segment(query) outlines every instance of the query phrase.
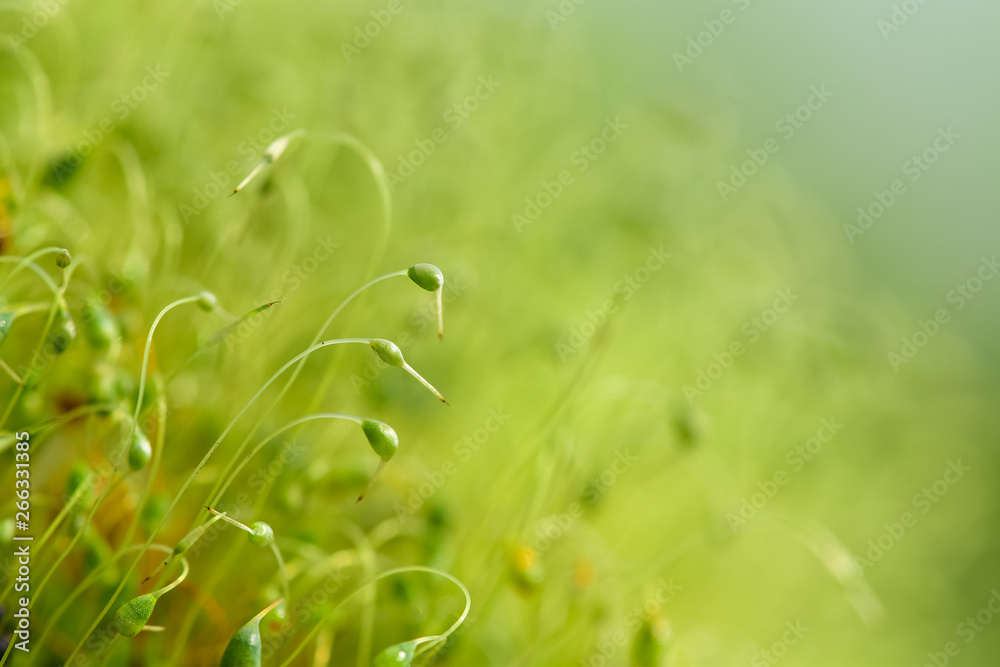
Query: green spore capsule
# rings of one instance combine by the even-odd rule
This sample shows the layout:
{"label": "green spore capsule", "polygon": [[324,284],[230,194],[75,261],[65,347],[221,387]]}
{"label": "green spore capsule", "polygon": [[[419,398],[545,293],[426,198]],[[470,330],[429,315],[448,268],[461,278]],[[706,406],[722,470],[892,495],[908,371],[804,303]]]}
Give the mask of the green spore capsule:
{"label": "green spore capsule", "polygon": [[405,362],[401,350],[393,342],[383,339],[373,339],[371,343],[371,347],[382,361],[392,366],[403,366]]}
{"label": "green spore capsule", "polygon": [[60,249],[56,254],[56,263],[59,268],[65,268],[69,266],[72,262],[72,258],[70,252],[66,249]]}
{"label": "green spore capsule", "polygon": [[133,598],[120,607],[115,614],[118,633],[126,637],[133,637],[143,630],[153,611],[157,600],[163,595],[179,585],[185,580],[189,572],[189,565],[186,559],[181,559],[182,571],[174,581],[155,591]]}
{"label": "green spore capsule", "polygon": [[402,368],[416,379],[435,395],[440,401],[447,404],[446,400],[436,388],[428,382],[406,362],[399,348],[393,342],[383,339],[372,339],[370,344],[372,348],[382,361],[389,365]]}
{"label": "green spore capsule", "polygon": [[435,292],[436,299],[438,326],[438,334],[439,338],[443,338],[443,296],[444,276],[440,269],[431,264],[421,263],[410,267],[407,271],[408,277],[416,284],[424,290]]}
{"label": "green spore capsule", "polygon": [[218,301],[216,296],[212,293],[207,291],[202,291],[198,296],[197,305],[202,309],[209,312],[213,311],[217,306]]}
{"label": "green spore capsule", "polygon": [[115,617],[119,634],[128,637],[134,637],[144,628],[154,609],[158,596],[154,593],[149,593],[137,597],[127,602],[115,612]]}
{"label": "green spore capsule", "polygon": [[443,274],[439,268],[431,264],[425,263],[420,263],[410,267],[407,271],[407,275],[413,282],[426,291],[435,291],[442,288],[444,284],[444,278]]}
{"label": "green spore capsule", "polygon": [[57,354],[62,354],[75,339],[77,334],[76,326],[67,308],[63,305],[59,310],[58,320],[54,327],[50,338],[52,346]]}
{"label": "green spore capsule", "polygon": [[414,658],[418,642],[416,641],[410,641],[387,647],[376,656],[373,663],[375,667],[407,667],[411,665]]}
{"label": "green spore capsule", "polygon": [[370,419],[364,419],[361,423],[364,432],[371,446],[381,459],[378,467],[368,484],[359,496],[357,502],[364,499],[386,464],[392,457],[398,449],[398,438],[394,430],[385,423]]}
{"label": "green spore capsule", "polygon": [[258,521],[251,525],[252,532],[249,535],[250,542],[257,546],[264,547],[270,546],[274,540],[274,536],[273,529],[265,522]]}
{"label": "green spore capsule", "polygon": [[[80,495],[77,501],[83,508],[89,506],[92,499],[92,489],[88,483],[88,479],[90,475],[90,471],[87,465],[82,462],[77,462],[70,470],[67,476],[65,487],[65,495],[67,500],[74,497],[79,491]],[[82,487],[84,490],[80,491]]]}
{"label": "green spore capsule", "polygon": [[382,460],[387,461],[395,454],[398,448],[398,437],[395,431],[386,423],[371,419],[364,419],[362,422],[362,428],[372,448],[375,452]]}
{"label": "green spore capsule", "polygon": [[220,662],[220,667],[261,667],[261,637],[259,627],[261,619],[284,600],[279,599],[263,610],[238,630],[227,646]]}
{"label": "green spore capsule", "polygon": [[136,429],[131,442],[128,452],[128,459],[129,467],[134,471],[138,471],[145,467],[149,461],[152,453],[151,445],[147,437],[143,434],[141,430]]}
{"label": "green spore capsule", "polygon": [[121,336],[117,322],[111,312],[104,305],[97,303],[90,303],[82,309],[84,333],[88,342],[96,351],[107,351]]}

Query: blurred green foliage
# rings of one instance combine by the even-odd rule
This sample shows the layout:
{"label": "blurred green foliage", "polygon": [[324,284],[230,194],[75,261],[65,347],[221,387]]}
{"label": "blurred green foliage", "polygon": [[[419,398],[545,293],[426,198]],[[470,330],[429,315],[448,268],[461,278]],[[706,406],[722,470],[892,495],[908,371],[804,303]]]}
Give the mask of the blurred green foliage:
{"label": "blurred green foliage", "polygon": [[[388,338],[453,405],[444,408],[412,378],[359,347],[319,350],[252,440],[322,410],[367,416],[393,425],[400,447],[363,503],[354,503],[378,463],[354,427],[334,420],[308,423],[267,445],[240,474],[219,508],[245,523],[268,522],[287,565],[292,590],[284,614],[262,622],[264,665],[280,665],[330,609],[378,571],[419,564],[451,572],[472,592],[472,613],[443,650],[422,660],[454,665],[915,665],[960,640],[962,664],[986,664],[998,649],[997,629],[987,626],[967,644],[955,626],[986,605],[994,585],[996,491],[991,479],[996,419],[976,353],[959,325],[945,326],[897,373],[885,359],[934,312],[912,312],[862,276],[836,219],[773,163],[726,203],[715,192],[718,176],[745,155],[739,111],[711,88],[667,77],[674,64],[629,35],[635,20],[670,20],[642,3],[582,4],[553,29],[541,4],[524,2],[257,3],[206,1],[151,4],[74,2],[4,7],[0,33],[24,37],[0,56],[0,250],[17,257],[54,244],[71,250],[74,270],[65,295],[68,317],[85,331],[31,366],[54,295],[36,273],[23,270],[4,290],[2,311],[15,312],[0,357],[29,386],[17,397],[15,381],[0,376],[0,408],[12,410],[3,434],[32,427],[33,522],[38,531],[67,514],[33,564],[38,579],[80,529],[85,533],[33,606],[34,664],[62,664],[121,582],[128,561],[112,555],[153,532],[185,478],[259,385],[305,347],[341,300],[374,276],[429,261],[444,271],[445,336],[439,341],[433,296],[400,277],[371,288],[345,309],[327,336]],[[273,556],[219,521],[188,553],[189,578],[158,602],[150,622],[167,629],[115,643],[110,664],[213,665],[245,620],[282,594]],[[385,647],[447,630],[465,604],[448,582],[413,573],[390,579],[338,608],[293,664],[366,664]],[[224,313],[177,309],[157,329],[140,423],[162,460],[154,477],[146,469],[114,483],[90,527],[82,524],[95,493],[79,481],[102,470],[129,428],[149,325],[166,303],[206,290],[215,294]],[[189,532],[213,485],[260,414],[250,411],[187,492],[155,541],[170,548]],[[275,138],[306,129],[237,196],[227,197]],[[13,455],[9,437],[1,444],[4,515],[13,508]],[[149,589],[140,583],[164,558],[147,556],[115,606]],[[108,615],[81,653],[95,658],[106,648]],[[97,578],[53,625],[59,606],[93,572]],[[39,264],[57,285],[62,274],[49,255]],[[50,17],[29,38],[25,22],[39,12]]]}

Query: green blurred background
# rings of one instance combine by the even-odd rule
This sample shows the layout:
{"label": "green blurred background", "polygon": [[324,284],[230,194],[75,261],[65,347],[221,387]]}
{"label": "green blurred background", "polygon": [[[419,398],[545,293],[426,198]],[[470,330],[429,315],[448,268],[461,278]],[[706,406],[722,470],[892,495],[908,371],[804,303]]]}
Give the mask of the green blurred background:
{"label": "green blurred background", "polygon": [[[1,13],[2,253],[21,257],[49,244],[67,247],[79,265],[66,296],[75,319],[88,299],[106,299],[123,334],[120,354],[102,358],[79,336],[18,400],[4,429],[15,432],[93,402],[99,374],[114,376],[112,396],[131,412],[148,326],[166,303],[206,288],[234,315],[280,299],[263,317],[184,364],[227,320],[189,308],[167,315],[157,333],[153,368],[170,411],[152,499],[138,508],[148,472],[126,476],[85,529],[75,508],[32,565],[38,578],[79,530],[85,532],[33,607],[34,664],[63,664],[126,574],[116,565],[54,624],[49,622],[65,596],[123,545],[123,523],[139,514],[136,541],[146,537],[201,456],[264,380],[310,342],[329,312],[366,279],[419,262],[435,263],[446,274],[445,337],[434,334],[433,297],[401,279],[378,285],[348,306],[330,334],[390,338],[453,405],[443,408],[411,378],[350,347],[317,352],[256,437],[316,410],[370,415],[394,425],[401,447],[364,503],[354,504],[377,460],[349,424],[311,423],[262,451],[227,495],[243,522],[268,521],[293,577],[289,618],[264,623],[265,664],[281,664],[332,605],[367,579],[365,567],[429,566],[450,572],[469,586],[472,615],[444,650],[424,661],[453,665],[992,665],[1000,654],[1000,626],[987,606],[997,586],[997,323],[1000,283],[988,282],[959,309],[952,290],[989,272],[1000,238],[993,222],[998,6],[984,2],[598,2],[179,2],[164,4],[74,1],[5,4]],[[190,578],[160,603],[150,622],[167,630],[120,642],[103,657],[95,639],[78,664],[216,665],[230,635],[279,593],[273,558],[228,529],[191,559]],[[443,631],[458,616],[462,601],[443,579],[406,574],[335,614],[293,664],[364,664],[389,644]],[[44,529],[63,507],[66,476],[76,462],[97,470],[122,437],[118,421],[93,414],[34,439],[34,524]],[[260,415],[251,413],[234,430],[155,539],[169,547],[186,534],[221,469]],[[16,318],[0,355],[15,371],[27,365],[46,321],[36,314]],[[238,196],[226,197],[276,136],[307,129]],[[38,276],[24,271],[1,295],[10,304],[52,300]],[[913,181],[906,164],[949,128],[960,137]],[[862,235],[846,229],[898,180],[906,189]],[[949,317],[906,364],[892,361],[936,314]],[[393,210],[389,237],[371,157],[384,165]],[[13,456],[6,442],[1,476],[5,514],[13,510]],[[753,174],[723,198],[733,167]],[[0,407],[15,399],[15,383],[0,377]],[[767,145],[779,147],[762,166],[743,164]],[[133,574],[122,599],[147,591]],[[344,582],[324,586],[340,557]],[[256,493],[265,474],[274,491]]]}

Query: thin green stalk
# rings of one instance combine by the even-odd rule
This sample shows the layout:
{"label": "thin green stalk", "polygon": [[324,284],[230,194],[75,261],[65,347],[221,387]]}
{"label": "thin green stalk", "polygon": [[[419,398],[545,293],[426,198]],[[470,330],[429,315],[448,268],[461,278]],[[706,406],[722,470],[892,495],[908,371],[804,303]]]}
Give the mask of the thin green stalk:
{"label": "thin green stalk", "polygon": [[[42,442],[36,439],[50,431],[65,424],[81,416],[92,413],[106,411],[113,412],[117,412],[116,407],[110,404],[102,403],[100,404],[90,404],[78,407],[58,417],[39,422],[22,430],[25,430],[33,434],[33,448],[37,450],[37,448]],[[0,443],[0,453],[6,450],[14,442],[12,441]]]}
{"label": "thin green stalk", "polygon": [[97,665],[97,667],[102,667],[108,663],[119,643],[121,642],[122,638],[121,634],[116,634],[104,649],[104,653]]}
{"label": "thin green stalk", "polygon": [[213,506],[217,505],[224,494],[239,473],[259,451],[274,439],[283,433],[297,426],[307,422],[322,419],[341,419],[361,424],[364,420],[358,416],[336,413],[317,413],[294,420],[272,433],[256,445],[245,457],[242,462],[229,473],[221,487],[215,494],[209,498],[208,505]]}
{"label": "thin green stalk", "polygon": [[365,583],[326,612],[320,620],[311,630],[295,650],[279,667],[288,667],[297,656],[319,631],[319,630],[338,609],[358,595],[368,587],[381,580],[393,575],[410,572],[426,572],[447,578],[461,589],[466,598],[466,605],[462,614],[448,630],[438,637],[445,639],[449,636],[463,623],[471,609],[471,596],[468,590],[457,578],[446,572],[432,568],[421,566],[407,566],[386,571]]}
{"label": "thin green stalk", "polygon": [[149,240],[152,235],[152,216],[147,179],[140,159],[133,145],[126,141],[115,146],[112,151],[121,168],[131,209],[132,233],[126,253],[126,262],[141,255],[140,246],[144,244],[149,245]]}
{"label": "thin green stalk", "polygon": [[[375,615],[376,592],[373,588],[364,600],[364,605],[359,623],[359,634],[357,658],[357,667],[364,667],[368,664],[372,645]],[[367,535],[354,523],[348,522],[344,531],[355,544],[363,572],[369,578],[374,577],[376,572],[376,553]]]}
{"label": "thin green stalk", "polygon": [[157,434],[146,482],[124,538],[121,543],[120,548],[129,546],[138,524],[139,517],[145,504],[149,499],[161,459],[165,440],[165,433],[167,413],[167,407],[165,395],[162,391],[157,398]]}
{"label": "thin green stalk", "polygon": [[[34,264],[36,260],[48,254],[55,254],[63,252],[65,249],[54,246],[50,246],[38,250],[19,260],[15,267],[5,277],[0,283],[0,294],[2,294],[4,289],[10,281],[19,273],[26,268]],[[10,261],[15,258],[10,258],[5,261]],[[51,278],[48,283],[51,285]]]}
{"label": "thin green stalk", "polygon": [[[219,495],[218,491],[223,481],[228,475],[232,466],[248,445],[254,434],[270,413],[284,397],[301,372],[305,362],[304,357],[267,409],[263,410],[257,422],[252,426],[247,435],[240,444],[233,459],[227,466],[213,487],[209,497],[218,499]],[[313,346],[317,345],[335,318],[351,301],[365,290],[378,283],[391,278],[406,275],[406,269],[380,276],[359,287],[340,304],[327,319],[309,344]],[[316,407],[310,407],[309,412],[315,412]],[[199,514],[198,519],[202,519],[202,514]],[[322,393],[319,390],[316,394]]]}
{"label": "thin green stalk", "polygon": [[[134,545],[123,550],[108,561],[100,565],[85,578],[69,595],[57,609],[49,621],[38,642],[38,646],[46,646],[46,640],[59,620],[66,611],[81,594],[98,580],[101,574],[117,560],[128,553],[139,549],[141,545]],[[168,555],[172,553],[172,548],[159,544],[152,544],[149,549],[156,551],[160,551]],[[31,651],[29,655],[29,661],[25,667],[30,667],[39,651]]]}
{"label": "thin green stalk", "polygon": [[[141,371],[136,406],[127,437],[123,441],[112,462],[112,472],[102,490],[80,528],[69,544],[55,561],[32,596],[29,608],[36,603],[45,587],[59,566],[72,550],[93,518],[101,504],[111,489],[111,481],[118,472],[138,424],[138,418],[142,403],[147,375],[148,363],[154,334],[157,326],[162,319],[170,310],[181,305],[198,301],[201,296],[193,296],[176,300],[161,310],[151,326],[146,342]],[[147,544],[153,543],[151,538]]]}
{"label": "thin green stalk", "polygon": [[283,595],[282,602],[286,605],[286,609],[291,602],[289,578],[284,560],[276,543],[274,541],[270,546],[278,567],[278,571],[282,586]]}
{"label": "thin green stalk", "polygon": [[[62,521],[86,490],[86,485],[81,485],[66,503],[49,525],[43,535],[35,545],[34,543],[32,552],[34,557],[36,558],[48,540]],[[2,592],[0,592],[0,600],[6,599],[15,585],[16,579],[12,576]]]}
{"label": "thin green stalk", "polygon": [[25,258],[10,256],[0,257],[0,263],[17,263],[18,265],[7,277],[4,282],[10,281],[11,277],[25,267],[30,269],[35,272],[51,291],[56,295],[58,291],[58,287],[49,274],[44,271],[38,264]]}
{"label": "thin green stalk", "polygon": [[[44,346],[69,283],[77,264],[72,264],[63,272],[63,281],[53,299],[41,336],[32,356],[28,367],[30,373],[36,364]],[[16,389],[0,420],[0,430],[4,427],[23,393],[26,384],[19,384]],[[26,383],[29,377],[24,377]]]}
{"label": "thin green stalk", "polygon": [[[233,562],[243,545],[241,542],[232,542],[224,556],[213,561],[214,569],[209,575],[208,581],[203,584],[203,589],[207,595],[212,592],[222,576],[229,571]],[[184,619],[177,629],[175,634],[177,638],[170,662],[172,664],[180,664],[182,650],[198,616],[203,609],[196,605],[192,605],[188,610]],[[263,511],[270,493],[273,488],[276,478],[268,476],[264,489],[260,491],[252,511],[252,515],[257,516]],[[218,504],[218,500],[226,489],[225,488],[217,494],[214,504]],[[316,416],[302,418],[306,420]],[[291,428],[293,424],[289,424],[286,428]],[[250,454],[247,459],[254,455]],[[296,423],[301,423],[301,419]]]}
{"label": "thin green stalk", "polygon": [[2,164],[8,180],[11,186],[11,193],[13,196],[15,204],[20,208],[26,197],[23,178],[15,162],[5,135],[0,131],[0,164]]}
{"label": "thin green stalk", "polygon": [[[35,140],[35,145],[44,145],[46,138],[50,136],[48,129],[51,123],[52,112],[51,91],[51,83],[44,69],[33,54],[30,49],[22,45],[15,50],[13,46],[3,43],[0,49],[9,54],[18,64],[30,80],[35,99],[36,108],[35,129],[37,133]],[[42,159],[43,151],[33,151],[34,160],[26,180],[30,182],[34,181]]]}
{"label": "thin green stalk", "polygon": [[333,339],[314,345],[294,357],[279,369],[254,395],[233,419],[204,456],[195,469],[185,481],[156,527],[150,534],[143,548],[130,566],[122,581],[103,609],[98,615],[82,638],[74,651],[74,655],[79,651],[83,644],[111,608],[124,588],[128,578],[138,565],[146,550],[166,523],[175,508],[186,491],[228,434],[243,415],[277,378],[286,370],[298,361],[305,358],[313,352],[324,347],[338,344],[355,343],[369,345],[372,339]]}
{"label": "thin green stalk", "polygon": [[[10,311],[15,318],[20,317],[38,312],[43,312],[47,310],[50,305],[46,302],[34,302],[21,305],[12,306]],[[53,283],[51,283],[54,294],[59,288]]]}
{"label": "thin green stalk", "polygon": [[391,231],[392,215],[392,202],[387,178],[384,167],[375,155],[365,144],[355,137],[349,134],[340,132],[323,132],[315,135],[317,139],[324,139],[350,147],[361,157],[372,174],[376,182],[383,211],[383,226],[372,255],[365,276],[372,276],[383,258]]}
{"label": "thin green stalk", "polygon": [[0,368],[5,372],[13,379],[16,384],[20,385],[24,385],[24,380],[20,378],[17,374],[7,363],[0,359]]}
{"label": "thin green stalk", "polygon": [[[330,315],[317,335],[318,338],[323,335],[336,316],[356,297],[362,292],[372,286],[386,279],[402,276],[407,276],[407,270],[401,270],[380,276],[370,281],[356,290],[343,301],[334,312]],[[336,373],[336,362],[328,366],[317,387],[313,394],[313,398],[307,410],[309,412],[314,412],[325,394]]]}

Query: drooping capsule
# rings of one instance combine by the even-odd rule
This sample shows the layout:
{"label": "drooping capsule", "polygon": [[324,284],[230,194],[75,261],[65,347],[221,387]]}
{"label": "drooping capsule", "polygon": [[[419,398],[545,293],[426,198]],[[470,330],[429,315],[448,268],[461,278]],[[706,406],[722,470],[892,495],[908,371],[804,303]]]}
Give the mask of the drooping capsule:
{"label": "drooping capsule", "polygon": [[383,422],[371,419],[364,419],[362,422],[362,428],[372,448],[375,452],[382,460],[387,461],[395,454],[398,448],[398,437],[395,431],[387,424]]}
{"label": "drooping capsule", "polygon": [[128,601],[116,611],[115,616],[119,634],[128,637],[134,637],[144,628],[155,607],[157,596],[153,593],[147,593]]}
{"label": "drooping capsule", "polygon": [[217,306],[218,302],[217,297],[211,292],[203,291],[199,293],[196,303],[202,309],[209,312],[213,311]]}
{"label": "drooping capsule", "polygon": [[151,446],[147,437],[142,433],[141,429],[136,428],[129,447],[128,454],[128,459],[129,467],[134,471],[140,470],[146,466],[150,459],[152,452]]}
{"label": "drooping capsule", "polygon": [[444,276],[440,269],[432,264],[421,263],[410,267],[407,272],[408,277],[416,284],[425,290],[435,292],[436,300],[439,338],[443,336],[443,296]]}
{"label": "drooping capsule", "polygon": [[391,341],[383,339],[373,339],[370,345],[379,358],[388,365],[400,367],[405,363],[401,350]]}
{"label": "drooping capsule", "polygon": [[442,288],[444,284],[444,276],[440,269],[434,265],[426,263],[420,263],[410,267],[407,271],[407,275],[413,282],[426,291],[435,291]]}
{"label": "drooping capsule", "polygon": [[65,268],[69,266],[72,262],[72,258],[70,252],[66,249],[60,249],[56,254],[56,263],[59,268]]}
{"label": "drooping capsule", "polygon": [[388,425],[379,421],[365,418],[362,422],[362,428],[370,444],[381,460],[374,474],[356,501],[361,502],[369,492],[382,471],[387,461],[389,461],[398,449],[398,437],[393,429]]}
{"label": "drooping capsule", "polygon": [[447,404],[446,400],[440,392],[432,385],[428,382],[406,362],[399,348],[393,342],[383,339],[372,339],[370,345],[382,361],[392,366],[401,367],[429,390],[442,402]]}
{"label": "drooping capsule", "polygon": [[418,643],[417,641],[409,641],[387,647],[376,656],[373,663],[375,667],[409,667],[412,663]]}
{"label": "drooping capsule", "polygon": [[259,613],[237,631],[227,646],[220,662],[220,667],[261,667],[261,637],[259,627],[260,620],[284,600],[278,599]]}
{"label": "drooping capsule", "polygon": [[261,521],[252,524],[249,539],[254,545],[262,547],[270,546],[274,541],[274,533],[270,525]]}

